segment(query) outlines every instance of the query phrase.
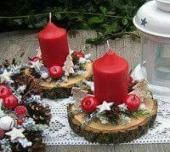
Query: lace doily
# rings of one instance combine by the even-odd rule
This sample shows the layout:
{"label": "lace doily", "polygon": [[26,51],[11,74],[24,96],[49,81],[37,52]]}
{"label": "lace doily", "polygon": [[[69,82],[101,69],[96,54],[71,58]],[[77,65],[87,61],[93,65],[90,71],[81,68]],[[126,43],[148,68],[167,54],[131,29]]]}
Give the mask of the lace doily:
{"label": "lace doily", "polygon": [[[44,142],[48,145],[95,145],[95,144],[90,143],[84,139],[84,138],[77,135],[72,131],[69,125],[67,118],[67,106],[69,103],[74,102],[72,98],[72,97],[69,98],[55,101],[47,99],[44,99],[43,102],[47,104],[51,107],[52,115],[52,119],[50,125],[48,129],[44,131]],[[158,100],[158,114],[154,125],[153,128],[150,128],[147,134],[138,139],[131,142],[128,144],[136,144],[157,143],[170,143],[170,98],[163,98],[158,96],[154,97]]]}

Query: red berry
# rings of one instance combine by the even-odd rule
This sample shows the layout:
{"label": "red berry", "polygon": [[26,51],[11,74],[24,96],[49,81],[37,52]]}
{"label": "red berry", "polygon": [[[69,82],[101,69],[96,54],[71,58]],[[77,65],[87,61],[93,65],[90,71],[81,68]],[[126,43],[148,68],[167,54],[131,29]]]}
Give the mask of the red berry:
{"label": "red berry", "polygon": [[13,109],[16,108],[17,104],[18,106],[18,100],[16,96],[12,95],[9,96],[5,98],[3,103],[5,107],[9,109]]}
{"label": "red berry", "polygon": [[2,139],[5,135],[5,131],[4,130],[0,128],[0,139]]}
{"label": "red berry", "polygon": [[12,94],[12,93],[11,89],[4,85],[0,85],[0,98],[4,98]]}
{"label": "red berry", "polygon": [[74,51],[73,54],[74,57],[78,58],[78,59],[82,57],[83,59],[85,55],[84,54],[82,51]]}
{"label": "red berry", "polygon": [[22,117],[26,116],[27,112],[27,108],[25,106],[21,105],[19,107],[18,105],[15,109],[15,112],[17,116],[24,116]]}
{"label": "red berry", "polygon": [[126,104],[129,111],[133,112],[137,111],[140,105],[141,101],[139,97],[134,94],[131,94],[127,96],[125,103]]}
{"label": "red berry", "polygon": [[17,119],[17,125],[22,125],[24,121],[23,119]]}
{"label": "red berry", "polygon": [[86,96],[81,102],[81,106],[82,110],[86,111],[84,112],[89,112],[90,113],[95,111],[98,104],[99,103],[97,99],[93,96]]}
{"label": "red berry", "polygon": [[49,73],[52,78],[58,78],[62,77],[63,73],[62,67],[60,66],[55,65],[55,66],[50,67],[49,69]]}

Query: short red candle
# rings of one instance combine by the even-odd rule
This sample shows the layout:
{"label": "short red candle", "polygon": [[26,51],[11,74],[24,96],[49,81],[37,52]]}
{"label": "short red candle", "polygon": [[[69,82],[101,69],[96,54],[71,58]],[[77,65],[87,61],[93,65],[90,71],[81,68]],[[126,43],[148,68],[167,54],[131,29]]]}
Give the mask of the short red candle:
{"label": "short red candle", "polygon": [[115,54],[113,51],[109,50],[104,56],[96,60],[93,65],[94,79],[94,84],[95,88],[94,92],[97,99],[101,102],[105,101],[109,102],[113,102],[118,105],[124,102],[128,94],[128,78],[129,80],[128,71],[128,62],[123,58]]}
{"label": "short red candle", "polygon": [[45,65],[45,66],[50,67],[54,65],[64,66],[63,65],[67,56],[69,52],[69,50],[67,38],[67,33],[65,30],[65,29],[58,27],[52,23],[50,21],[45,28],[41,31],[40,31],[38,35],[40,47],[42,55],[42,59]]}

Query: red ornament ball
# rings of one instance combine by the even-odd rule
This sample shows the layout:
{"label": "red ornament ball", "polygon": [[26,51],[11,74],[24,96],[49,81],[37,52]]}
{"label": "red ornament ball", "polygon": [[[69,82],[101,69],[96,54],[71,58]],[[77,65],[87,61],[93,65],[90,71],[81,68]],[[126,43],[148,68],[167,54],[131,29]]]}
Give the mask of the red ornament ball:
{"label": "red ornament ball", "polygon": [[5,105],[3,106],[9,109],[13,109],[16,108],[18,104],[18,100],[16,96],[15,95],[11,95],[5,98],[3,104]]}
{"label": "red ornament ball", "polygon": [[21,105],[19,107],[18,105],[15,109],[15,112],[17,116],[26,116],[27,112],[27,108],[25,106]]}
{"label": "red ornament ball", "polygon": [[12,94],[12,93],[11,89],[6,86],[1,84],[0,87],[0,98],[4,98],[3,99],[7,97]]}
{"label": "red ornament ball", "polygon": [[82,58],[86,57],[85,56],[83,52],[84,51],[74,51],[73,54],[73,56],[77,58],[77,59]]}
{"label": "red ornament ball", "polygon": [[129,111],[133,112],[137,111],[140,105],[141,101],[139,97],[134,94],[129,94],[126,99],[125,104],[126,104]]}
{"label": "red ornament ball", "polygon": [[58,78],[62,77],[63,74],[63,70],[61,66],[58,66],[56,65],[49,68],[49,73],[52,78]]}
{"label": "red ornament ball", "polygon": [[4,130],[0,128],[0,139],[4,139],[3,138],[5,135],[5,131]]}
{"label": "red ornament ball", "polygon": [[84,112],[89,112],[90,113],[95,111],[99,102],[98,101],[94,96],[86,96],[81,102],[81,106],[82,110],[86,111]]}

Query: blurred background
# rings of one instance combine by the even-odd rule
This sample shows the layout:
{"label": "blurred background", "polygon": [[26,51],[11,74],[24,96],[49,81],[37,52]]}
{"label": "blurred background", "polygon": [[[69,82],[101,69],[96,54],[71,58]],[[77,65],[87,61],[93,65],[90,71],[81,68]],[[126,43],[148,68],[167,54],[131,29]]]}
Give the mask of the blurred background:
{"label": "blurred background", "polygon": [[90,0],[88,1],[82,0],[25,0],[8,0],[0,2],[0,32],[11,31],[15,30],[36,29],[40,29],[46,24],[48,20],[48,16],[49,12],[52,12],[52,21],[68,30],[81,29],[90,30],[88,29],[97,31],[97,37],[92,39],[88,39],[87,42],[88,43],[96,44],[101,43],[110,38],[114,39],[115,38],[120,37],[125,34],[129,34],[135,36],[133,22],[132,24],[132,19],[138,9],[146,0]]}

